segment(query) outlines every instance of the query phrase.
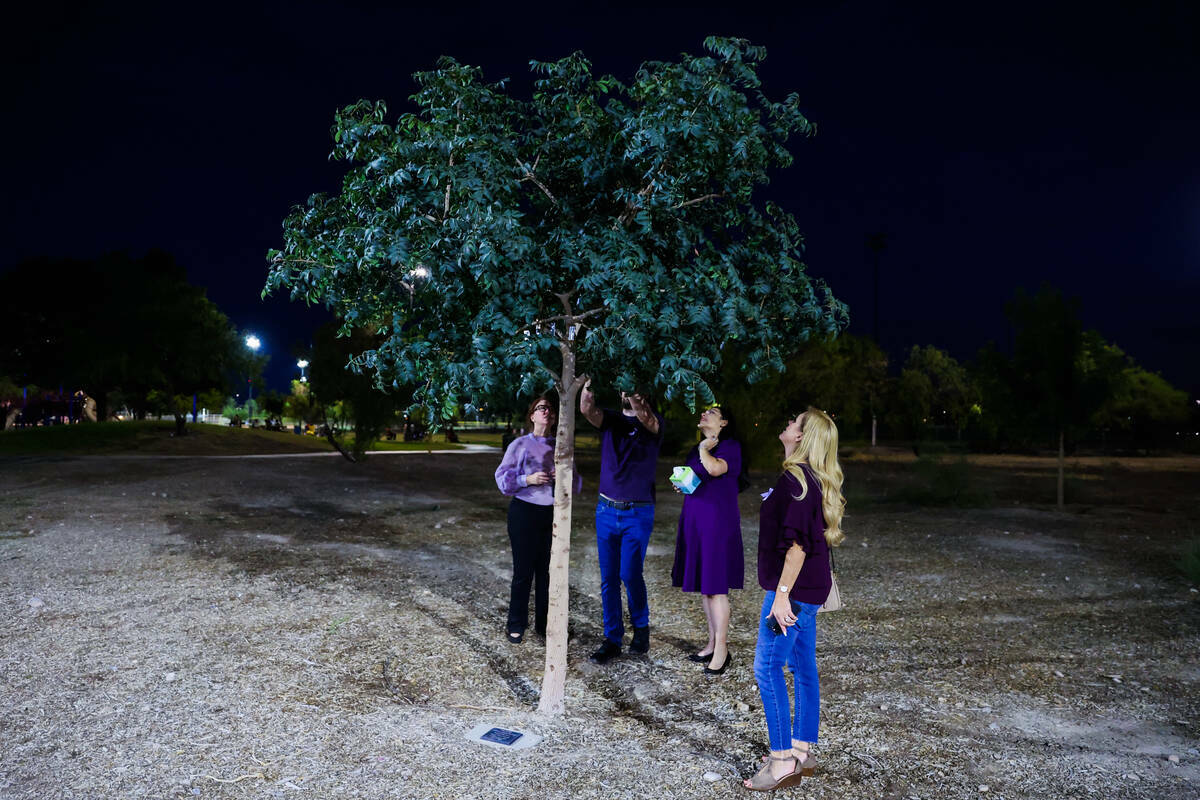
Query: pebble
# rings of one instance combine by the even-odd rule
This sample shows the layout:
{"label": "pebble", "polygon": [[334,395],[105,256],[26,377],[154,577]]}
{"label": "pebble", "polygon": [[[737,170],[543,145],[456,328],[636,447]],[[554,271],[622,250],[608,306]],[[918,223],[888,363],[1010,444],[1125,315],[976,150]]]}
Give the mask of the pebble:
{"label": "pebble", "polygon": [[30,598],[28,602],[29,606],[36,609],[44,607],[45,604],[43,600],[35,596]]}
{"label": "pebble", "polygon": [[981,784],[978,788],[981,793],[985,793],[989,791],[990,787],[985,784]]}
{"label": "pebble", "polygon": [[1054,675],[1059,678],[1060,678],[1064,677],[1064,673],[1058,670],[1054,670]]}
{"label": "pebble", "polygon": [[721,775],[715,772],[711,771],[706,771],[703,776],[704,780],[711,783],[715,782],[721,779]]}
{"label": "pebble", "polygon": [[989,730],[999,730],[1000,726],[997,723],[993,722],[988,725]]}
{"label": "pebble", "polygon": [[1174,764],[1178,764],[1180,761],[1179,755],[1172,754],[1167,757],[1168,761]]}
{"label": "pebble", "polygon": [[165,681],[170,682],[174,681],[176,678],[176,672],[168,672],[164,674]]}
{"label": "pebble", "polygon": [[751,709],[748,704],[740,701],[736,703],[736,709],[740,712],[747,712]]}

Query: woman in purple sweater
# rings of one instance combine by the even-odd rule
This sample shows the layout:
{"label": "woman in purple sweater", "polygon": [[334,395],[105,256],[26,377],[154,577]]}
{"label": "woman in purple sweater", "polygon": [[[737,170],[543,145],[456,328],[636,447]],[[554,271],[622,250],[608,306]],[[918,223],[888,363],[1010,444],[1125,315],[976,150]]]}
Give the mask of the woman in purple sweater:
{"label": "woman in purple sweater", "polygon": [[[554,435],[557,419],[556,406],[546,395],[534,399],[527,413],[532,432],[517,438],[509,445],[495,474],[497,485],[502,493],[513,497],[508,510],[508,533],[512,549],[513,569],[507,627],[508,642],[515,644],[522,643],[528,623],[528,607],[531,584],[535,593],[535,630],[541,637],[545,635],[547,620],[550,553],[552,538],[554,491]],[[573,493],[578,494],[583,484],[578,470],[574,470]]]}
{"label": "woman in purple sweater", "polygon": [[[845,539],[840,525],[846,503],[841,491],[843,474],[837,459],[838,432],[830,416],[812,407],[791,421],[779,437],[784,447],[783,473],[764,498],[760,511],[760,530],[758,550],[758,579],[766,593],[761,613],[754,667],[766,718],[771,753],[762,768],[743,785],[754,791],[770,791],[798,784],[816,768],[810,744],[817,742],[820,700],[815,648],[816,616],[831,587],[830,548]],[[794,717],[783,672],[785,664],[793,673],[795,690]]]}

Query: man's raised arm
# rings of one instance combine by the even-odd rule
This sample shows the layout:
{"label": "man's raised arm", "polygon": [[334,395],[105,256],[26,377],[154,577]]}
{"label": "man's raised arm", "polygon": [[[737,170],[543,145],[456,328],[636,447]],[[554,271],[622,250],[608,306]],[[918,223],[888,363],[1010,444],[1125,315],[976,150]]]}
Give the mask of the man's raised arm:
{"label": "man's raised arm", "polygon": [[585,383],[580,393],[580,413],[594,426],[599,428],[603,421],[603,414],[601,410],[596,407],[594,395],[591,389],[591,381],[589,378]]}

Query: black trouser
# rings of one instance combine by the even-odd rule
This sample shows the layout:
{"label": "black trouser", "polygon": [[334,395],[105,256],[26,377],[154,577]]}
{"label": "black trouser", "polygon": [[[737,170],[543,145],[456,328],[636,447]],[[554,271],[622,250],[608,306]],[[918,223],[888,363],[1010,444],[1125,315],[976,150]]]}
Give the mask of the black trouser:
{"label": "black trouser", "polygon": [[553,507],[533,504],[513,498],[508,511],[508,532],[512,549],[513,571],[507,626],[508,632],[524,632],[528,623],[528,607],[531,584],[535,584],[535,631],[545,634],[547,621],[549,570],[553,517]]}

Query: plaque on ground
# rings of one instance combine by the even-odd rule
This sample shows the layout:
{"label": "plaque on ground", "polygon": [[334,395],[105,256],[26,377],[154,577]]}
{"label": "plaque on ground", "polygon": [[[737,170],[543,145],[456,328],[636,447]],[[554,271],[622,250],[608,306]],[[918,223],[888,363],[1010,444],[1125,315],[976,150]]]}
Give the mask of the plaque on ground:
{"label": "plaque on ground", "polygon": [[542,737],[535,734],[485,724],[481,724],[472,729],[467,735],[467,739],[502,749],[511,750],[517,750],[532,747],[541,741]]}

